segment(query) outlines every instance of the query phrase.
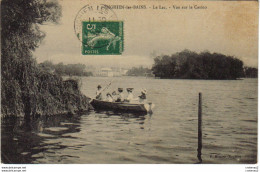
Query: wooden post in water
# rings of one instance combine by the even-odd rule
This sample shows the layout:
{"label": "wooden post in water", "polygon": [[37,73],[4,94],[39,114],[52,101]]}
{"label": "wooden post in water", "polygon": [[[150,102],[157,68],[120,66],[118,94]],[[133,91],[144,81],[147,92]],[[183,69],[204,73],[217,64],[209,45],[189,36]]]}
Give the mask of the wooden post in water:
{"label": "wooden post in water", "polygon": [[198,146],[197,153],[197,157],[200,163],[202,162],[201,154],[202,144],[202,127],[201,129],[202,123],[202,95],[203,94],[199,93],[199,97],[198,108]]}

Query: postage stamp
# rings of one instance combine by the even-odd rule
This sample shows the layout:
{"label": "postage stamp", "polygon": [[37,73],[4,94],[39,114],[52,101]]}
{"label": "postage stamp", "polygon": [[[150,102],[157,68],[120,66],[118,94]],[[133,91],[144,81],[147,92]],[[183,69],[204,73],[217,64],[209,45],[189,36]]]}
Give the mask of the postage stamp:
{"label": "postage stamp", "polygon": [[82,55],[120,55],[124,49],[123,21],[119,21],[115,12],[111,8],[110,6],[103,4],[88,4],[80,9],[77,14],[74,21],[74,30],[78,40],[82,42]]}
{"label": "postage stamp", "polygon": [[95,22],[83,21],[82,24],[82,54],[85,55],[111,55],[122,54],[123,48],[124,48],[123,41],[124,40],[123,35],[123,22],[121,21],[109,21]]}

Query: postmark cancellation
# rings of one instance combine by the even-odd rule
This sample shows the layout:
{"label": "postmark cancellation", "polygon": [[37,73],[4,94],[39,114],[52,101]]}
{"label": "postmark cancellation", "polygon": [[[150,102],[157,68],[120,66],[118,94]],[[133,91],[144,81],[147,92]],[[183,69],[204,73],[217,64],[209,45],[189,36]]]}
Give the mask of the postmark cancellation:
{"label": "postmark cancellation", "polygon": [[123,29],[124,25],[123,21],[119,21],[115,12],[111,8],[110,6],[104,4],[90,5],[90,4],[81,8],[77,14],[74,23],[74,27],[75,33],[77,37],[82,43],[82,51],[81,49],[83,55],[119,55],[123,53],[124,47],[124,36]]}

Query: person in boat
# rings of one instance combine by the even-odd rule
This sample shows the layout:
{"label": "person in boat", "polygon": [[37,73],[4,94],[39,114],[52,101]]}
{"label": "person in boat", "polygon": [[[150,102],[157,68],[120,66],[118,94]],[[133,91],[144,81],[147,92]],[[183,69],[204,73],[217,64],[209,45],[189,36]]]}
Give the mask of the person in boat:
{"label": "person in boat", "polygon": [[106,101],[111,102],[113,102],[113,98],[111,94],[109,93],[107,93]]}
{"label": "person in boat", "polygon": [[141,95],[137,97],[139,97],[139,102],[142,103],[146,102],[146,96],[147,92],[146,89],[144,89],[141,91]]}
{"label": "person in boat", "polygon": [[135,100],[134,97],[133,93],[131,92],[133,92],[133,88],[127,88],[127,90],[128,94],[126,100],[125,98],[125,102],[130,102],[130,103],[134,101]]}
{"label": "person in boat", "polygon": [[118,97],[118,93],[117,95],[116,91],[113,91],[112,93],[112,97],[114,101],[116,101]]}
{"label": "person in boat", "polygon": [[102,100],[102,89],[101,85],[98,85],[97,87],[96,96],[97,101],[98,100]]}
{"label": "person in boat", "polygon": [[118,88],[118,93],[117,98],[115,102],[123,102],[124,100],[123,88]]}

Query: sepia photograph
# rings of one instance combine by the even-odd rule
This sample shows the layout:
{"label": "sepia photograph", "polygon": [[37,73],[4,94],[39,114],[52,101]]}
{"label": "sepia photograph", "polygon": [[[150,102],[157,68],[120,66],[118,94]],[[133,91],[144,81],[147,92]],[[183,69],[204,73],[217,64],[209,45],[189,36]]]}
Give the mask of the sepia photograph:
{"label": "sepia photograph", "polygon": [[[26,172],[26,169],[22,170],[22,164],[170,164],[192,164],[198,166],[202,164],[243,164],[249,167],[258,163],[258,7],[258,1],[207,1],[133,0],[129,1],[121,0],[102,1],[80,0],[1,0],[1,160],[2,172],[11,172],[8,165],[18,164],[21,172]],[[248,172],[256,169],[242,167],[242,171]]]}

